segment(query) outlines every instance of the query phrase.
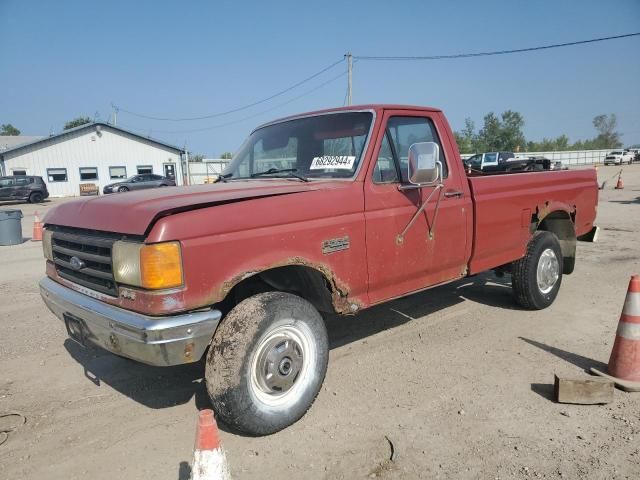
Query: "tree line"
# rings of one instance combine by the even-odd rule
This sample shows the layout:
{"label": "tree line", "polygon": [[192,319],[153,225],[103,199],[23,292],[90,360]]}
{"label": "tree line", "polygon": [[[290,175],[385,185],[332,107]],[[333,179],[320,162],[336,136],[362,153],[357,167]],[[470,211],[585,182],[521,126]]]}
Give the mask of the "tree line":
{"label": "tree line", "polygon": [[594,117],[592,122],[597,134],[592,139],[581,140],[571,143],[568,136],[564,134],[554,138],[544,138],[540,141],[527,141],[522,130],[525,124],[523,116],[518,112],[507,110],[498,117],[495,113],[491,112],[484,116],[482,128],[477,131],[474,123],[470,118],[466,118],[464,128],[454,133],[461,153],[466,154],[496,151],[558,151],[603,149],[618,148],[622,146],[621,133],[617,131],[617,119],[615,114],[602,114]]}
{"label": "tree line", "polygon": [[[477,131],[474,123],[470,118],[466,118],[464,128],[454,133],[461,153],[465,154],[498,151],[557,151],[603,149],[618,148],[622,146],[621,135],[617,130],[617,119],[615,114],[602,114],[594,117],[592,122],[596,131],[596,136],[590,139],[581,140],[571,143],[567,135],[563,134],[555,138],[544,138],[540,141],[527,141],[522,130],[525,123],[522,114],[508,109],[499,116],[492,112],[485,115],[483,121],[483,126]],[[63,124],[65,131],[91,122],[90,117],[78,117]],[[0,135],[7,136],[16,136],[21,134],[20,130],[11,124],[1,124],[0,129]],[[228,160],[232,156],[230,152],[224,152],[220,157]],[[194,155],[194,161],[203,160],[198,155]]]}

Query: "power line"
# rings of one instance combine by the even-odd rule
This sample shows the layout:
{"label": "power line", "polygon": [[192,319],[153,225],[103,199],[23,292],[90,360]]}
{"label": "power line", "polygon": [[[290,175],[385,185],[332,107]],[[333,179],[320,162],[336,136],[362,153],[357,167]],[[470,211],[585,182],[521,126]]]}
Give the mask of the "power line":
{"label": "power line", "polygon": [[116,107],[120,112],[124,112],[137,117],[153,120],[164,121],[191,121],[209,119],[218,117],[245,110],[268,101],[284,94],[314,79],[344,61],[344,57],[326,67],[314,74],[298,82],[293,85],[270,96],[255,102],[229,110],[200,116],[188,117],[158,117],[139,113],[128,110],[121,107]]}
{"label": "power line", "polygon": [[528,52],[586,44],[600,42],[617,39],[639,36],[640,32],[627,34],[572,42],[562,43],[533,47],[517,49],[482,52],[453,54],[447,55],[415,56],[353,56],[354,59],[376,61],[383,61],[387,60],[392,61],[429,60],[453,59],[501,55]]}
{"label": "power line", "polygon": [[[224,123],[201,128],[185,130],[153,130],[154,133],[165,133],[169,134],[188,133],[192,133],[206,131],[224,127],[231,125],[237,124],[270,112],[295,101],[314,92],[348,74],[346,70],[338,75],[301,94],[286,101],[270,108],[236,120]],[[124,127],[135,130],[135,128],[128,126]]]}

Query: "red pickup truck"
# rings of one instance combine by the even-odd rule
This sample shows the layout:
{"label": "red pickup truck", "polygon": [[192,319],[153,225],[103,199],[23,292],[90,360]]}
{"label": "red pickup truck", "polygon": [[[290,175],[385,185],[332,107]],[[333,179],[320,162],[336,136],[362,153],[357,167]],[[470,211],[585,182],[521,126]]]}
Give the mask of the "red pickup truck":
{"label": "red pickup truck", "polygon": [[40,283],[41,295],[51,311],[65,323],[69,336],[82,344],[92,343],[119,355],[153,365],[176,365],[205,359],[206,386],[216,413],[229,425],[249,434],[271,434],[297,421],[311,405],[321,387],[326,372],[329,348],[323,314],[353,314],[376,304],[492,269],[511,275],[515,301],[525,309],[542,309],[554,303],[563,275],[573,272],[577,238],[593,236],[598,192],[595,169],[467,175],[446,117],[439,109],[396,105],[363,105],[302,114],[265,124],[254,130],[215,184],[140,191],[74,201],[57,206],[45,217],[44,251],[47,275]]}

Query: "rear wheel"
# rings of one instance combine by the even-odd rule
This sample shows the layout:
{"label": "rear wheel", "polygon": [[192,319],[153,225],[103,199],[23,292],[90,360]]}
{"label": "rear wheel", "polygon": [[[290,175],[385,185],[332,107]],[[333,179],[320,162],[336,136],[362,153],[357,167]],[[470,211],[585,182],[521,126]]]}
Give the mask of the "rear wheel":
{"label": "rear wheel", "polygon": [[558,293],[562,281],[563,259],[559,241],[554,233],[543,231],[537,231],[531,239],[528,245],[527,252],[524,257],[512,263],[512,286],[515,298],[519,305],[526,309],[535,310],[544,309],[553,303]]}
{"label": "rear wheel", "polygon": [[265,292],[247,298],[234,307],[225,318],[215,334],[207,356],[205,372],[207,389],[215,411],[225,423],[238,430],[251,435],[265,435],[274,433],[294,423],[303,416],[312,404],[320,389],[326,373],[328,358],[328,339],[323,319],[318,312],[309,302],[292,294],[280,292]]}
{"label": "rear wheel", "polygon": [[29,198],[29,202],[32,203],[41,203],[43,199],[43,194],[40,192],[34,192],[30,194]]}

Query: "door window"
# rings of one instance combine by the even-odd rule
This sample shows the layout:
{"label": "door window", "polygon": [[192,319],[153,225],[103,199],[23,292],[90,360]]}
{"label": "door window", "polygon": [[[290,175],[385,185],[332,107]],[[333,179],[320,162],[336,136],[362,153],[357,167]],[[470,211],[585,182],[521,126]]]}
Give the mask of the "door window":
{"label": "door window", "polygon": [[396,165],[391,148],[388,135],[385,133],[380,149],[374,170],[373,179],[374,183],[397,183],[399,179]]}
{"label": "door window", "polygon": [[395,153],[396,159],[400,168],[401,176],[403,183],[408,182],[408,154],[409,148],[413,143],[428,142],[434,142],[438,144],[440,148],[440,161],[443,167],[442,178],[447,178],[448,174],[448,169],[442,146],[434,125],[430,119],[423,117],[402,117],[399,116],[390,118],[387,124],[387,132],[391,139]]}
{"label": "door window", "polygon": [[22,177],[18,177],[15,179],[17,187],[18,186],[25,186],[31,184],[29,183],[33,183],[33,179],[25,176],[20,176]]}
{"label": "door window", "polygon": [[12,178],[0,178],[0,187],[10,187],[14,185],[15,185],[15,180]]}
{"label": "door window", "polygon": [[484,164],[489,164],[493,165],[497,164],[497,153],[493,152],[495,153],[488,153],[484,154]]}

